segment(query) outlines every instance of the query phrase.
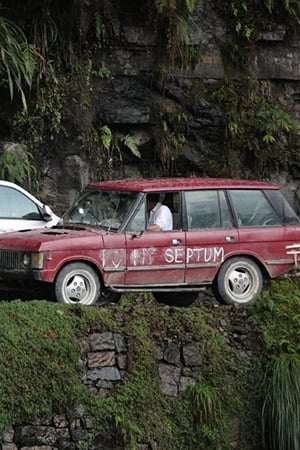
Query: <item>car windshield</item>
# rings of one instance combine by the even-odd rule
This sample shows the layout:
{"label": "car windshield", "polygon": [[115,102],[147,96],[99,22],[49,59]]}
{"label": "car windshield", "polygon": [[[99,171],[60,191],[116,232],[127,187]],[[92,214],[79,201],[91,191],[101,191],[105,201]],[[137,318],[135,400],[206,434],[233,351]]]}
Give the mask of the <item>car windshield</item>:
{"label": "car windshield", "polygon": [[102,190],[96,191],[85,191],[82,195],[68,210],[63,217],[64,224],[78,224],[101,227],[101,228],[118,230],[128,215],[136,199],[138,194],[133,192],[106,191]]}

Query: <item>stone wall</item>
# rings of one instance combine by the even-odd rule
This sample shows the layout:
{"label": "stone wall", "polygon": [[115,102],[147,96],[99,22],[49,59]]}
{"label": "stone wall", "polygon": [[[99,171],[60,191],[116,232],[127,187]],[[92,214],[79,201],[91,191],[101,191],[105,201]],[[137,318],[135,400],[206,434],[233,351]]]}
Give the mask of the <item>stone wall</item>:
{"label": "stone wall", "polygon": [[[1,450],[124,450],[128,448],[106,438],[102,435],[95,432],[92,420],[87,415],[83,407],[79,407],[65,414],[56,414],[48,418],[40,419],[36,422],[23,424],[7,429],[2,436]],[[130,339],[125,335],[117,331],[101,331],[96,329],[80,339],[81,357],[80,363],[83,368],[82,382],[97,396],[107,397],[116,394],[119,386],[126,382],[126,378],[133,365]],[[179,398],[189,385],[195,383],[203,365],[206,359],[206,347],[203,341],[191,341],[187,333],[185,337],[162,338],[153,338],[153,344],[156,350],[157,368],[161,392],[171,398]],[[247,311],[236,307],[227,307],[224,315],[220,308],[209,292],[199,297],[196,304],[200,307],[204,307],[221,314],[217,326],[218,331],[225,341],[237,354],[239,358],[251,360],[261,353],[261,344],[249,321]],[[230,434],[228,438],[232,449],[240,449],[241,428],[239,416],[230,417]],[[165,450],[154,442],[138,442],[135,450]],[[172,308],[164,307],[169,309],[171,315]]]}

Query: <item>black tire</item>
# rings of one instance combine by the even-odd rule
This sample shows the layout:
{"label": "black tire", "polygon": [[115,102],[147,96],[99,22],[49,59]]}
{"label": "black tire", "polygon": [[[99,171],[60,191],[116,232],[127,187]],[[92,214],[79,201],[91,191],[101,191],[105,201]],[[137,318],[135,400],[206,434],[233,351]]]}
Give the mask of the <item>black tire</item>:
{"label": "black tire", "polygon": [[233,304],[244,305],[252,303],[257,299],[263,287],[263,278],[262,273],[258,265],[252,260],[246,257],[233,257],[223,263],[218,273],[213,285],[213,290],[217,299],[226,304],[231,305]]}
{"label": "black tire", "polygon": [[191,305],[196,299],[198,296],[198,292],[152,292],[153,295],[156,301],[159,303],[171,306],[182,307],[187,307]]}
{"label": "black tire", "polygon": [[112,303],[118,303],[121,297],[121,293],[113,291],[114,290],[108,289],[106,289],[102,291],[100,297],[100,302],[101,304]]}
{"label": "black tire", "polygon": [[92,267],[85,263],[70,263],[61,270],[58,275],[55,282],[55,295],[58,302],[66,304],[79,304],[89,306],[97,304],[100,296],[100,281],[98,275]]}

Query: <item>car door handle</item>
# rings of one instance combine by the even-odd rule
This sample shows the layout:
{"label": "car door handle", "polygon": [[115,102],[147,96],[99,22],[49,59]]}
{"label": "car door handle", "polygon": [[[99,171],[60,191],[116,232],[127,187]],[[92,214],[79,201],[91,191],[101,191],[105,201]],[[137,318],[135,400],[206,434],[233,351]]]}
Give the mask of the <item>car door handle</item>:
{"label": "car door handle", "polygon": [[172,239],[172,245],[180,245],[181,243],[181,239],[177,238],[179,239]]}
{"label": "car door handle", "polygon": [[235,241],[235,237],[233,236],[226,236],[225,239],[226,242],[234,242]]}

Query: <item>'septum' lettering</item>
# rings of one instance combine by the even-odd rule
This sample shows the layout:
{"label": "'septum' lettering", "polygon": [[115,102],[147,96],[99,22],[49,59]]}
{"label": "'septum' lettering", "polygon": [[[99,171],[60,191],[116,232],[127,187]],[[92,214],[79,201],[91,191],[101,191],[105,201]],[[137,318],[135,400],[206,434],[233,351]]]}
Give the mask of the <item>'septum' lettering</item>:
{"label": "'septum' lettering", "polygon": [[186,262],[186,264],[197,263],[214,263],[219,261],[223,261],[224,257],[224,247],[189,248],[189,246],[186,250],[186,255],[184,259],[184,248],[170,248],[166,249],[165,254],[165,261],[168,263],[179,263]]}
{"label": "'septum' lettering", "polygon": [[[167,248],[162,256],[163,261],[168,264],[180,264],[184,263],[189,264],[205,264],[222,262],[224,258],[224,247],[213,247],[193,248],[173,247],[171,248]],[[139,248],[127,253],[129,257],[128,263],[132,266],[150,266],[155,263],[157,264],[160,259],[158,255],[158,249],[154,248]],[[125,267],[127,258],[125,249],[104,249],[99,253],[104,267],[110,267],[114,268]]]}

